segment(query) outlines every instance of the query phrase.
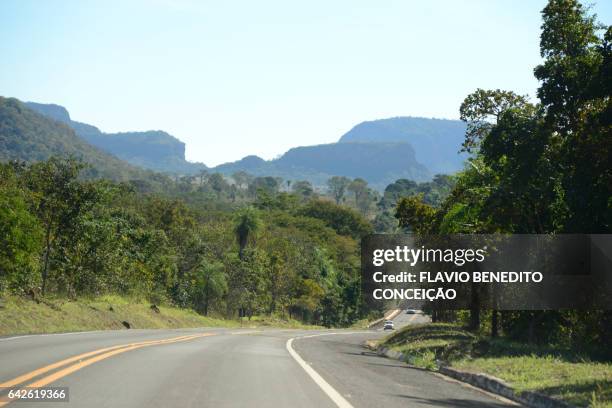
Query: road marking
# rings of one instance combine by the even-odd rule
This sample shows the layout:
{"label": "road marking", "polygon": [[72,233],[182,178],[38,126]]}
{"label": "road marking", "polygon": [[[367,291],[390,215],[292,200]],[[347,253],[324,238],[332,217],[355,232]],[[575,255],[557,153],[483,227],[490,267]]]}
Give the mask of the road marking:
{"label": "road marking", "polygon": [[[292,345],[294,338],[290,338],[286,343],[286,347],[289,353],[293,358],[306,372],[313,380],[339,408],[353,408],[353,406],[339,393],[312,368],[309,364],[305,362],[293,348]],[[341,333],[324,333],[326,334],[313,335],[301,337],[302,338],[306,338],[326,335],[339,334]]]}
{"label": "road marking", "polygon": [[[31,334],[19,335],[10,337],[6,337],[0,338],[0,342],[6,341],[26,338],[33,337],[59,336],[71,335],[75,335],[95,333],[101,332],[105,330],[95,330],[91,331],[87,331],[67,332],[57,333],[35,334]],[[111,330],[113,331],[124,331],[122,330]],[[106,330],[108,332],[110,330]]]}
{"label": "road marking", "polygon": [[[78,361],[91,356],[105,352],[138,344],[146,344],[159,341],[160,340],[152,340],[143,342],[124,344],[100,349],[80,354],[54,363],[37,369],[8,381],[0,383],[0,388],[11,387],[22,383],[47,372],[73,362]],[[181,336],[174,339],[189,337],[187,336]]]}
{"label": "road marking", "polygon": [[[0,387],[10,387],[19,384],[59,367],[64,366],[76,361],[78,362],[43,378],[29,384],[23,387],[43,387],[72,373],[90,365],[118,354],[137,349],[157,345],[168,344],[186,341],[208,336],[214,336],[216,333],[203,333],[201,334],[182,336],[168,339],[154,340],[127,344],[105,348],[82,354],[69,358],[41,368],[25,374],[7,382],[0,384]],[[0,407],[7,405],[12,401],[0,400]],[[87,357],[92,357],[83,361],[82,359]]]}

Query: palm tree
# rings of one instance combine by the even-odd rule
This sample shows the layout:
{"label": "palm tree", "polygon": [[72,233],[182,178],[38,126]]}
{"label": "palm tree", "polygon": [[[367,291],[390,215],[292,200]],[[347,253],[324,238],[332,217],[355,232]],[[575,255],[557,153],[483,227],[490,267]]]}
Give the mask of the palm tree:
{"label": "palm tree", "polygon": [[260,228],[261,222],[258,214],[255,208],[249,206],[242,209],[237,213],[235,229],[234,229],[239,246],[239,257],[242,261],[244,254],[244,250],[247,244],[249,237],[256,232]]}

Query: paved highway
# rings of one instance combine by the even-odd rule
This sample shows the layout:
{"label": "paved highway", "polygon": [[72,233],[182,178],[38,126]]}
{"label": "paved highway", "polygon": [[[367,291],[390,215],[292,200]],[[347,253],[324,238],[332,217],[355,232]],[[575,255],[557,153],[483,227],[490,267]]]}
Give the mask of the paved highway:
{"label": "paved highway", "polygon": [[62,402],[30,403],[21,401],[8,406],[29,407],[229,407],[243,406],[264,407],[433,407],[505,407],[511,405],[479,391],[424,371],[409,368],[401,363],[376,356],[361,345],[365,340],[382,337],[384,333],[377,331],[326,331],[227,329],[189,329],[185,330],[130,330],[19,337],[0,339],[0,387],[48,386],[69,388],[69,403]]}

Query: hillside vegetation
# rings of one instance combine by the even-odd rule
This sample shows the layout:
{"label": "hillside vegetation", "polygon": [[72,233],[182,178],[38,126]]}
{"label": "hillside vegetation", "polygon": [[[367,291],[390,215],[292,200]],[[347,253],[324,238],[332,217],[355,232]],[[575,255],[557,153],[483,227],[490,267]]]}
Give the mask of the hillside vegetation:
{"label": "hillside vegetation", "polygon": [[57,121],[64,123],[74,130],[76,134],[88,143],[133,165],[152,170],[180,174],[194,174],[201,170],[206,169],[206,166],[200,163],[192,163],[185,160],[185,144],[173,136],[163,131],[125,132],[117,133],[104,133],[94,126],[72,120],[68,111],[63,107],[58,105],[27,102],[26,106],[35,111]]}
{"label": "hillside vegetation", "polygon": [[231,174],[237,171],[246,171],[254,175],[270,175],[292,180],[306,180],[316,186],[323,187],[329,178],[336,175],[352,178],[361,178],[368,182],[372,188],[381,191],[389,184],[399,178],[405,178],[420,181],[428,180],[432,176],[427,168],[416,160],[414,150],[409,143],[337,143],[293,148],[277,159],[267,161],[254,157],[250,157],[241,161],[217,166],[213,170],[226,174]]}
{"label": "hillside vegetation", "polygon": [[111,155],[92,146],[76,135],[74,131],[65,124],[49,118],[30,109],[23,103],[13,98],[0,97],[0,161],[16,160],[31,163],[48,159],[53,156],[72,156],[93,166],[86,171],[89,176],[103,177],[119,181],[125,181],[131,179],[143,179],[150,178],[151,174],[143,170],[128,164]]}

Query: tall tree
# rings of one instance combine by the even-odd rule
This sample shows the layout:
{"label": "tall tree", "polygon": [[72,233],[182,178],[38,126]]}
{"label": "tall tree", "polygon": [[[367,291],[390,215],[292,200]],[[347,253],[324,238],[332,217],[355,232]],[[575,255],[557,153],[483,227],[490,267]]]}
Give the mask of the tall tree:
{"label": "tall tree", "polygon": [[344,197],[345,192],[351,181],[347,177],[341,176],[334,176],[328,179],[327,183],[330,193],[338,206],[341,203]]}
{"label": "tall tree", "polygon": [[36,163],[29,168],[27,179],[30,187],[39,197],[36,210],[44,228],[44,253],[42,273],[42,294],[46,292],[51,256],[57,238],[63,235],[67,237],[78,238],[71,234],[80,215],[88,211],[96,203],[98,191],[90,184],[77,181],[79,174],[86,165],[74,159],[66,159],[52,158],[46,162]]}
{"label": "tall tree", "polygon": [[460,119],[467,124],[465,140],[463,144],[462,151],[472,152],[478,149],[481,142],[496,124],[503,112],[511,108],[524,106],[527,102],[526,97],[518,95],[511,91],[478,89],[466,97],[460,107]]}
{"label": "tall tree", "polygon": [[251,207],[245,207],[238,212],[236,216],[235,227],[234,229],[239,247],[239,258],[244,260],[244,251],[247,245],[250,236],[251,236],[258,231],[261,225],[261,220],[255,208]]}
{"label": "tall tree", "polygon": [[560,170],[562,174],[561,184],[568,213],[562,229],[568,232],[582,232],[603,233],[612,231],[612,171],[612,106],[610,42],[612,38],[612,30],[609,26],[603,36],[598,35],[605,27],[596,22],[594,15],[590,15],[585,7],[575,0],[551,0],[542,12],[543,20],[540,49],[544,62],[535,68],[535,75],[541,83],[537,93],[545,109],[546,124],[560,140],[559,155]]}

